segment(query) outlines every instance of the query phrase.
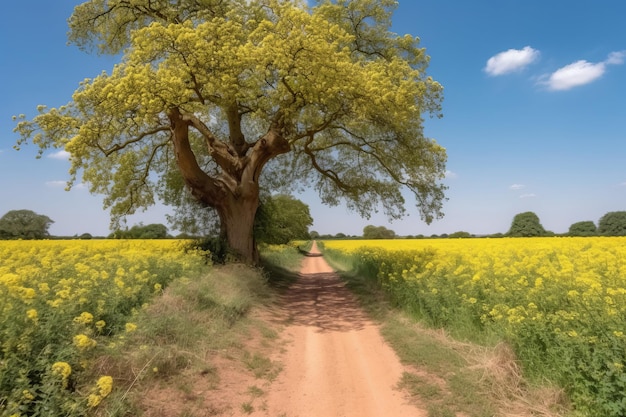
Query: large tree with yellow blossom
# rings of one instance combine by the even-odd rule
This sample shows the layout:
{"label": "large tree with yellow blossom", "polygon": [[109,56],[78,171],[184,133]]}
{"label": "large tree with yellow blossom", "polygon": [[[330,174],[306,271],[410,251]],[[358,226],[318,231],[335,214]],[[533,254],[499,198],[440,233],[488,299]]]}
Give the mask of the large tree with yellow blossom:
{"label": "large tree with yellow blossom", "polygon": [[413,192],[423,221],[430,222],[441,215],[445,187],[441,183],[445,170],[446,150],[423,134],[423,114],[440,115],[442,86],[425,73],[429,59],[416,36],[394,34],[390,28],[396,0],[323,0],[312,6],[300,0],[90,0],[76,7],[69,21],[69,40],[83,49],[122,56],[113,70],[82,81],[68,104],[55,108],[41,106],[35,118],[19,120],[15,130],[20,134],[18,145],[31,140],[45,150],[51,147],[64,149],[71,154],[70,187],[79,175],[93,193],[100,193],[114,220],[161,200],[172,205],[182,202],[182,188],[201,204],[214,209],[220,220],[222,237],[243,260],[254,263],[258,257],[252,230],[261,187],[314,187],[324,203],[333,205],[342,202],[364,216],[381,207],[391,219],[405,215],[403,189]]}

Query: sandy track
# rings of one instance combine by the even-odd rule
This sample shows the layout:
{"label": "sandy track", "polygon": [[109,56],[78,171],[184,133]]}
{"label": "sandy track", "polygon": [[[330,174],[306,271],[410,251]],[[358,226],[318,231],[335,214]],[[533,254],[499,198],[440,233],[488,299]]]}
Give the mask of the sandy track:
{"label": "sandy track", "polygon": [[288,342],[283,352],[278,359],[283,363],[283,370],[269,389],[265,410],[258,415],[277,417],[339,417],[426,416],[426,412],[411,406],[396,387],[404,370],[394,351],[383,341],[377,326],[368,319],[351,294],[322,257],[307,257],[303,264],[300,278],[285,295],[284,307],[290,318],[284,334]]}

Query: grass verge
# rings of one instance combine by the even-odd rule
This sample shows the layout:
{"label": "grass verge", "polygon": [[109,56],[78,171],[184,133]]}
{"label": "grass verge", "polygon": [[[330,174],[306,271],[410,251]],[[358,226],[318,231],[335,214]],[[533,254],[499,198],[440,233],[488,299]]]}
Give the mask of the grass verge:
{"label": "grass verge", "polygon": [[[165,415],[192,417],[221,415],[243,410],[247,413],[262,406],[263,383],[269,383],[280,371],[280,365],[272,361],[269,356],[278,339],[278,330],[269,323],[248,312],[265,309],[274,302],[277,289],[285,285],[282,281],[290,279],[285,267],[282,276],[270,276],[263,270],[235,264],[214,268],[208,273],[193,280],[187,279],[173,282],[164,293],[136,314],[136,330],[117,342],[103,349],[93,369],[96,374],[112,376],[117,389],[98,406],[94,415],[112,417],[141,416],[148,417]],[[225,380],[243,388],[234,392],[222,386]]]}

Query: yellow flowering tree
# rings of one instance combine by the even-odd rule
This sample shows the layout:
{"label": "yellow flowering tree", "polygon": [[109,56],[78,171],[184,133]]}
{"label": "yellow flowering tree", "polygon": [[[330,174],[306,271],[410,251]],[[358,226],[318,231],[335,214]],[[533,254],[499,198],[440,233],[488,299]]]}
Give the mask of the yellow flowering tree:
{"label": "yellow flowering tree", "polygon": [[429,58],[415,36],[399,36],[389,31],[396,0],[324,0],[311,7],[301,0],[90,0],[75,8],[70,20],[70,40],[85,49],[96,48],[103,53],[123,54],[121,62],[111,71],[83,81],[68,104],[57,108],[39,107],[39,114],[31,120],[20,119],[15,130],[21,134],[18,144],[31,140],[44,150],[50,147],[63,148],[71,154],[70,186],[80,172],[93,193],[102,193],[114,219],[153,204],[156,198],[174,206],[182,203],[185,187],[198,202],[215,210],[220,220],[222,238],[245,260],[255,263],[257,256],[252,227],[258,205],[260,187],[288,189],[299,184],[313,185],[327,205],[343,202],[365,216],[380,205],[391,218],[404,215],[403,188],[414,192],[422,218],[428,222],[440,216],[445,187],[441,183],[445,170],[446,152],[436,142],[423,136],[422,113],[439,115],[442,87],[425,73]]}

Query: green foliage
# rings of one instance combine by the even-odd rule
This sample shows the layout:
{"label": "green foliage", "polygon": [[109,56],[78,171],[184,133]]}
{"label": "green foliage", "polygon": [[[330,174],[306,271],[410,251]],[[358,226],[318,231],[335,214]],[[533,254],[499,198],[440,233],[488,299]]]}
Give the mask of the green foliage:
{"label": "green foliage", "polygon": [[363,238],[368,239],[393,239],[396,235],[394,231],[387,228],[383,226],[378,226],[368,225],[363,228]]}
{"label": "green foliage", "polygon": [[132,226],[129,230],[117,230],[109,235],[108,238],[123,239],[161,239],[168,238],[167,227],[161,224],[155,224],[143,225],[141,224]]}
{"label": "green foliage", "polygon": [[455,232],[449,235],[448,234],[448,238],[469,238],[473,236],[468,232],[462,231],[457,231],[459,232]]}
{"label": "green foliage", "polygon": [[626,211],[619,211],[615,212],[609,212],[604,215],[599,221],[598,230],[597,229],[598,234],[606,236],[626,236]]}
{"label": "green foliage", "polygon": [[568,233],[569,236],[594,236],[597,234],[597,230],[596,226],[593,221],[582,221],[572,224],[570,227]]}
{"label": "green foliage", "polygon": [[207,253],[210,257],[211,263],[220,264],[224,264],[233,259],[233,255],[229,249],[227,242],[222,238],[218,236],[211,236],[193,241],[188,247],[189,250],[199,250]]}
{"label": "green foliage", "polygon": [[30,210],[13,210],[6,213],[0,220],[0,239],[43,239],[50,236],[48,230],[53,221],[45,215],[40,215]]}
{"label": "green foliage", "polygon": [[541,224],[538,216],[532,212],[526,212],[515,215],[510,228],[506,235],[510,236],[517,237],[522,237],[545,236],[547,233]]}
{"label": "green foliage", "polygon": [[305,240],[309,238],[308,228],[313,222],[308,205],[288,195],[279,195],[266,198],[257,211],[255,222],[254,234],[257,241],[270,244],[286,244],[294,240]]}

